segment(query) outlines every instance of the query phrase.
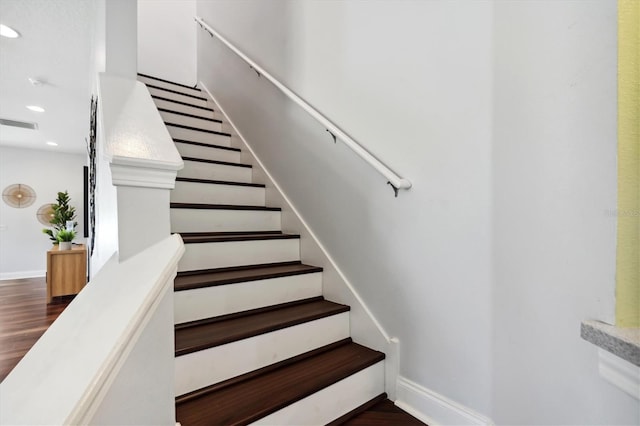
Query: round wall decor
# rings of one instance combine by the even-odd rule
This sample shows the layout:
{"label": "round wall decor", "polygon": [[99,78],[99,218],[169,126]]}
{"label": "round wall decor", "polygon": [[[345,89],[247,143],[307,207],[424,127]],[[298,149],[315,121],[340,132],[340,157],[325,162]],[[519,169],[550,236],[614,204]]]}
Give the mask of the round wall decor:
{"label": "round wall decor", "polygon": [[15,208],[24,208],[33,204],[36,199],[36,194],[32,187],[25,184],[15,184],[7,186],[3,191],[2,196],[4,202],[8,205]]}
{"label": "round wall decor", "polygon": [[50,220],[54,217],[53,204],[44,204],[37,210],[36,217],[40,223],[46,226],[51,226]]}

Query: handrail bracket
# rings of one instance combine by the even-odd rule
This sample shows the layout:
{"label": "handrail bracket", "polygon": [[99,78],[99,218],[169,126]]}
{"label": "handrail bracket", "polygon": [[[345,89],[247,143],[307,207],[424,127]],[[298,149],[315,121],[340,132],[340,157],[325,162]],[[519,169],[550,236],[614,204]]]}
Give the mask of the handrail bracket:
{"label": "handrail bracket", "polygon": [[334,144],[335,143],[337,143],[337,139],[335,134],[328,129],[325,130],[333,137]]}
{"label": "handrail bracket", "polygon": [[395,194],[395,198],[399,197],[398,196],[399,188],[394,185],[389,181],[386,183],[391,186]]}

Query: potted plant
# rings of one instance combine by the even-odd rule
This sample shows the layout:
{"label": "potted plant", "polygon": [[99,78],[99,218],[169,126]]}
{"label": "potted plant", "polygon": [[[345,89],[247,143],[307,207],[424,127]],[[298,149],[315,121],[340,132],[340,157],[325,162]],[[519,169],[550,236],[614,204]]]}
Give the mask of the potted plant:
{"label": "potted plant", "polygon": [[72,247],[72,242],[76,235],[76,232],[73,230],[61,229],[63,230],[58,231],[56,235],[57,240],[59,243],[59,250],[70,250]]}
{"label": "potted plant", "polygon": [[60,241],[58,238],[58,234],[63,231],[74,231],[74,234],[72,238],[66,242],[72,241],[75,236],[75,227],[78,223],[74,221],[76,217],[75,207],[69,205],[70,201],[70,198],[67,191],[57,193],[57,203],[52,205],[53,215],[52,219],[50,221],[52,228],[44,228],[42,233],[49,235],[51,241],[56,245]]}

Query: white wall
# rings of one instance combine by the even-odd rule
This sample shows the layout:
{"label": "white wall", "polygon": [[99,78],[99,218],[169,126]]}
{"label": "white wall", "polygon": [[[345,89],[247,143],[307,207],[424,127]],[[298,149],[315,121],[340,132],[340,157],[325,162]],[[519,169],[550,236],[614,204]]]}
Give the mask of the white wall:
{"label": "white wall", "polygon": [[196,25],[194,19],[196,12],[196,0],[138,0],[138,72],[192,86],[196,83]]}
{"label": "white wall", "polygon": [[384,180],[308,117],[234,55],[199,30],[199,78],[210,88],[254,150],[386,329],[401,340],[400,376],[505,424],[638,424],[639,404],[598,377],[596,348],[578,338],[580,319],[612,317],[615,244],[615,223],[603,210],[615,207],[615,70],[616,30],[614,1],[488,1],[360,2],[199,0],[197,13],[266,69],[307,100],[415,186],[395,199]]}
{"label": "white wall", "polygon": [[105,71],[109,73],[131,78],[136,78],[137,68],[137,2],[129,0],[99,0],[104,1],[105,21]]}
{"label": "white wall", "polygon": [[385,180],[340,143],[334,145],[326,130],[284,99],[275,88],[201,32],[199,40],[199,76],[214,93],[274,177],[391,336],[400,337],[400,374],[487,414],[491,405],[490,157],[491,59],[491,6],[485,2],[375,2],[199,1],[197,13],[277,76],[403,176],[413,180],[414,188],[396,198]]}
{"label": "white wall", "polygon": [[616,163],[616,78],[617,14],[615,1],[499,1],[494,4],[494,82],[493,209],[495,282],[494,289],[494,419],[501,424],[639,424],[640,408],[637,401],[605,382],[598,375],[597,348],[579,338],[579,323],[585,319],[614,320],[614,310],[616,220],[605,212],[616,207],[617,168]]}
{"label": "white wall", "polygon": [[2,202],[0,206],[0,279],[22,278],[32,276],[44,276],[46,272],[46,253],[52,246],[48,236],[42,233],[44,226],[37,220],[36,213],[39,207],[45,204],[55,203],[59,191],[68,191],[71,199],[71,205],[76,208],[76,216],[78,236],[75,241],[84,242],[83,214],[84,210],[83,177],[83,168],[86,164],[86,156],[77,154],[58,153],[53,150],[32,150],[4,147],[0,147],[0,187],[3,191],[7,186],[17,183],[27,184],[35,190],[37,197],[35,203],[26,208],[19,209],[13,208]]}

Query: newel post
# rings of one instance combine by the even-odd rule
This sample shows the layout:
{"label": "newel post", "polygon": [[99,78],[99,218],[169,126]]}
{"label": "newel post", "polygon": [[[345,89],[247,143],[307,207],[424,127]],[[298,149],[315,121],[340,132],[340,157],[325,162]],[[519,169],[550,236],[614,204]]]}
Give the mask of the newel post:
{"label": "newel post", "polygon": [[113,184],[117,190],[118,242],[119,261],[123,261],[140,252],[170,235],[170,192],[174,187],[178,167],[171,165],[161,165],[138,161],[130,158],[114,157],[110,163]]}
{"label": "newel post", "polygon": [[101,114],[101,126],[105,139],[105,156],[109,163],[112,183],[116,191],[117,206],[110,206],[112,213],[117,215],[118,238],[118,254],[120,262],[127,259],[169,236],[170,232],[170,191],[174,188],[177,171],[183,167],[183,161],[145,85],[132,79],[106,73],[99,73],[99,95]]}

